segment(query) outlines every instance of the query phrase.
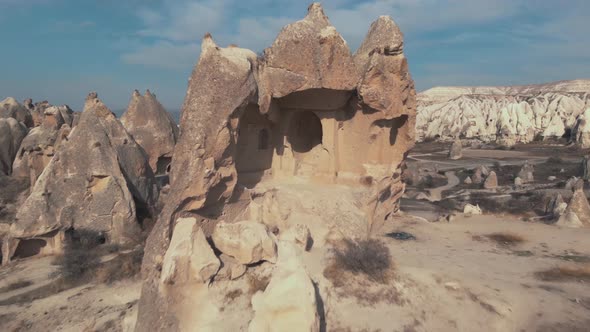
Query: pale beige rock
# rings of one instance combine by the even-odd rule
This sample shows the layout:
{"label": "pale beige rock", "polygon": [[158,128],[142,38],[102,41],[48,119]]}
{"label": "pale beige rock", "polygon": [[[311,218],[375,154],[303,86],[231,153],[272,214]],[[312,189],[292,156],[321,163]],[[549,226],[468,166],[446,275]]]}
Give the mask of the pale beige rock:
{"label": "pale beige rock", "polygon": [[254,317],[250,323],[248,332],[288,331],[315,332],[320,330],[320,323],[317,308],[316,294],[313,283],[307,274],[303,265],[297,255],[295,244],[279,241],[279,258],[270,282],[265,291],[255,294],[252,299],[252,306],[254,310]]}
{"label": "pale beige rock", "polygon": [[13,170],[13,161],[14,161],[22,141],[23,141],[27,134],[27,128],[15,119],[10,117],[6,118],[0,118],[0,174],[11,175]]}
{"label": "pale beige rock", "polygon": [[108,241],[123,243],[139,241],[141,230],[137,219],[136,206],[140,205],[147,211],[153,211],[158,197],[158,192],[154,177],[142,150],[127,133],[121,124],[105,105],[97,98],[96,94],[90,94],[86,101],[85,110],[79,124],[70,135],[70,139],[55,154],[37,181],[28,198],[18,211],[17,222],[12,225],[11,236],[20,239],[42,235],[56,230],[79,229],[87,229],[105,233]]}
{"label": "pale beige rock", "polygon": [[155,174],[166,174],[168,170],[179,133],[179,129],[170,115],[159,102],[154,95],[148,89],[143,97],[136,89],[133,94],[126,112],[121,116],[121,122],[139,145],[145,150],[149,158],[149,162],[152,169]]}
{"label": "pale beige rock", "polygon": [[463,213],[466,215],[481,215],[482,213],[482,211],[479,205],[466,204],[464,208]]}
{"label": "pale beige rock", "polygon": [[13,118],[22,123],[29,128],[34,126],[33,118],[30,112],[26,107],[22,105],[15,99],[10,97],[0,101],[0,118]]}
{"label": "pale beige rock", "polygon": [[252,221],[242,221],[234,223],[219,222],[216,226],[212,236],[213,243],[218,250],[225,254],[234,258],[241,264],[251,264],[263,261],[276,262],[277,252],[277,248],[276,243],[264,224],[259,223]]}
{"label": "pale beige rock", "polygon": [[470,178],[472,177],[466,177],[464,181],[465,184],[472,184],[473,182],[474,181]]}
{"label": "pale beige rock", "polygon": [[195,218],[180,218],[177,221],[169,247],[164,257],[162,266],[161,281],[164,284],[170,284],[181,285],[195,282],[202,283],[207,283],[213,278],[220,268],[220,263],[206,239],[202,229]]}
{"label": "pale beige rock", "polygon": [[584,227],[584,225],[580,220],[576,213],[572,211],[567,211],[566,209],[566,211],[558,220],[556,224],[556,225],[564,227],[575,228],[579,228]]}
{"label": "pale beige rock", "polygon": [[487,189],[494,189],[498,187],[498,181],[496,173],[493,171],[491,171],[489,175],[487,177],[483,185],[484,188]]}
{"label": "pale beige rock", "polygon": [[523,178],[517,177],[514,180],[514,185],[517,186],[522,186],[524,183],[522,179]]}
{"label": "pale beige rock", "polygon": [[524,184],[525,183],[529,183],[534,182],[534,176],[533,174],[534,170],[534,166],[528,163],[528,160],[522,167],[517,176],[521,178]]}
{"label": "pale beige rock", "polygon": [[456,139],[451,146],[450,150],[448,155],[449,159],[453,160],[457,160],[462,158],[462,144],[460,140],[458,139]]}
{"label": "pale beige rock", "polygon": [[584,191],[584,184],[583,180],[578,180],[578,181],[574,188],[574,192],[572,197],[565,212],[566,216],[569,213],[574,213],[579,219],[584,227],[590,227],[590,205]]}
{"label": "pale beige rock", "polygon": [[590,108],[588,108],[583,113],[578,116],[577,120],[572,132],[573,141],[578,145],[584,148],[590,148],[590,124],[587,122],[590,121]]}
{"label": "pale beige rock", "polygon": [[238,262],[236,259],[228,255],[222,253],[219,257],[222,263],[222,267],[221,268],[215,277],[215,280],[220,280],[225,279],[234,280],[241,277],[245,274],[247,270],[247,266]]}

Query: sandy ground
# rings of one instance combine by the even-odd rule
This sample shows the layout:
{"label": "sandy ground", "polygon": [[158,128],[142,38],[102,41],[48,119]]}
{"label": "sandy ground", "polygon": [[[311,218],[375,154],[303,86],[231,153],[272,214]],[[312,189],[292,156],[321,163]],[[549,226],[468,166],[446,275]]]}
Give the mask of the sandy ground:
{"label": "sandy ground", "polygon": [[[88,284],[56,293],[51,290],[56,280],[54,273],[56,267],[50,263],[54,260],[50,257],[40,257],[15,262],[0,269],[0,331],[132,331],[135,319],[137,303],[139,297],[141,286],[140,282],[128,280],[109,285],[103,284]],[[18,296],[32,297],[37,299],[22,302]],[[26,286],[11,290],[6,289],[18,283]]]}

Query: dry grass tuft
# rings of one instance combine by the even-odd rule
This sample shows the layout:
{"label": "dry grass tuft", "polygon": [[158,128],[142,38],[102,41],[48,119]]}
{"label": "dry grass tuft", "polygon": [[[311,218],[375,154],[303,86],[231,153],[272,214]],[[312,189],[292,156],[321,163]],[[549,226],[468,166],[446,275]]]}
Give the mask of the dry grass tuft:
{"label": "dry grass tuft", "polygon": [[514,233],[504,232],[497,232],[499,233],[494,233],[486,235],[485,237],[493,241],[502,246],[506,246],[508,247],[517,245],[522,243],[526,241],[525,238],[520,235]]}
{"label": "dry grass tuft", "polygon": [[585,265],[583,266],[575,266],[577,267],[569,266],[564,266],[556,267],[546,270],[535,273],[536,277],[544,281],[562,282],[563,281],[575,281],[590,282],[590,265]]}
{"label": "dry grass tuft", "polygon": [[260,291],[264,292],[270,282],[270,278],[269,276],[249,275],[248,278],[249,290],[249,294],[252,295]]}

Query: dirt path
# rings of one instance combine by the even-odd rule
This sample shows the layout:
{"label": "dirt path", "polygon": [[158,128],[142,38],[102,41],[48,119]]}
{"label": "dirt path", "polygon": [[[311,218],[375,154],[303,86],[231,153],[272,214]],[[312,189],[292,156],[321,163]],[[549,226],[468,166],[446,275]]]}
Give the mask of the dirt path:
{"label": "dirt path", "polygon": [[427,190],[429,191],[429,195],[428,200],[432,202],[440,201],[442,198],[442,193],[446,190],[448,190],[458,185],[460,182],[459,178],[456,176],[454,171],[448,171],[444,173],[448,180],[448,182],[446,185],[431,189]]}

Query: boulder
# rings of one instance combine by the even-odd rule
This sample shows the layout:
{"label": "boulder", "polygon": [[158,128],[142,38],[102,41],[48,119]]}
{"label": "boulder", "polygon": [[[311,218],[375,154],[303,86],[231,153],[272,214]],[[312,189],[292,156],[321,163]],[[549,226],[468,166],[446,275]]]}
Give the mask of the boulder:
{"label": "boulder", "polygon": [[574,188],[574,192],[572,197],[565,212],[566,216],[569,213],[574,213],[580,220],[584,227],[590,227],[590,205],[583,189],[584,184],[583,180],[579,180]]}
{"label": "boulder", "polygon": [[584,227],[584,225],[580,220],[576,213],[572,211],[566,211],[558,220],[556,224],[556,225],[564,227],[573,228],[579,228]]}
{"label": "boulder", "polygon": [[471,178],[473,184],[480,184],[484,182],[484,178],[488,176],[489,174],[489,169],[485,166],[481,165],[477,167],[476,167]]}
{"label": "boulder", "polygon": [[316,292],[312,281],[305,271],[305,268],[297,254],[295,244],[279,241],[279,256],[276,267],[272,275],[271,280],[265,291],[256,293],[252,299],[252,307],[254,311],[254,316],[248,328],[248,332],[287,331],[316,332],[320,331],[320,321],[317,308]]}
{"label": "boulder", "polygon": [[463,212],[466,215],[481,215],[482,213],[482,211],[479,205],[466,204]]}
{"label": "boulder", "polygon": [[0,118],[0,174],[8,175],[12,174],[13,166],[12,166],[20,146],[27,133],[27,129],[24,124],[20,123],[15,119],[10,117],[8,118]]}
{"label": "boulder", "polygon": [[167,173],[168,167],[170,165],[174,149],[179,133],[179,129],[170,115],[159,102],[154,95],[148,89],[143,97],[136,89],[133,94],[127,110],[121,117],[121,122],[139,145],[145,150],[149,158],[149,163],[153,171],[157,175]]}
{"label": "boulder", "polygon": [[574,188],[579,181],[579,178],[574,176],[567,180],[565,184],[564,189],[569,190],[574,190]]}
{"label": "boulder", "polygon": [[207,241],[202,229],[195,218],[180,218],[177,221],[169,247],[163,259],[161,278],[161,283],[165,285],[170,284],[180,285],[194,283],[207,283],[215,276],[221,265],[213,250]]}
{"label": "boulder", "polygon": [[462,144],[460,140],[458,139],[456,139],[451,146],[450,150],[448,155],[449,159],[453,160],[457,160],[462,158]]}
{"label": "boulder", "polygon": [[241,264],[251,264],[263,261],[276,262],[277,252],[277,247],[272,235],[268,231],[265,225],[252,221],[239,221],[241,222],[231,223],[219,222],[216,226],[212,236],[214,246],[221,252],[236,259]]}
{"label": "boulder", "polygon": [[472,181],[471,177],[466,177],[464,181],[464,184],[473,184],[473,179]]}
{"label": "boulder", "polygon": [[524,183],[525,182],[521,179],[523,178],[517,177],[514,180],[514,185],[517,186],[522,186]]}
{"label": "boulder", "polygon": [[215,277],[215,280],[234,280],[239,278],[245,274],[247,270],[247,266],[238,262],[236,259],[228,255],[222,253],[219,257],[222,263],[221,268]]}
{"label": "boulder", "polygon": [[0,102],[0,118],[13,118],[22,123],[28,128],[33,127],[34,123],[30,111],[24,106],[19,103],[13,97],[8,97]]}
{"label": "boulder", "polygon": [[534,182],[534,178],[533,174],[534,170],[534,166],[530,164],[529,164],[527,160],[524,165],[522,167],[517,176],[521,178],[523,182],[523,183],[527,183]]}
{"label": "boulder", "polygon": [[498,187],[498,181],[496,173],[493,171],[491,171],[489,175],[487,177],[483,185],[484,189],[494,189]]}
{"label": "boulder", "polygon": [[154,213],[158,195],[156,183],[143,151],[128,134],[112,112],[97,98],[96,94],[90,94],[87,98],[79,126],[72,131],[67,142],[63,143],[35,184],[28,198],[18,211],[17,218],[11,229],[11,236],[20,239],[46,234],[58,230],[85,229],[106,234],[107,241],[118,243],[134,243],[140,240],[141,229],[137,216],[139,210],[143,213]]}

